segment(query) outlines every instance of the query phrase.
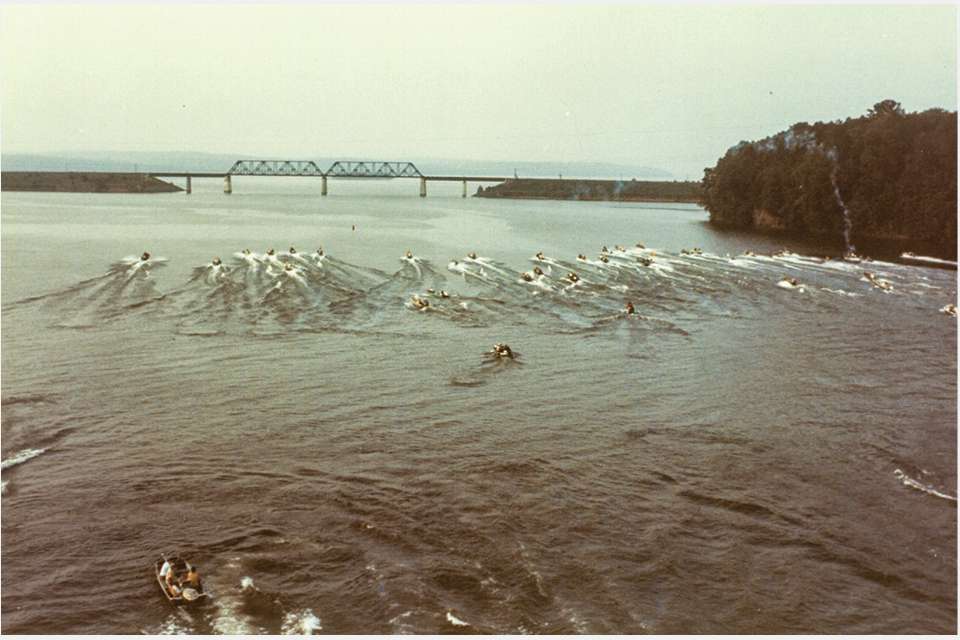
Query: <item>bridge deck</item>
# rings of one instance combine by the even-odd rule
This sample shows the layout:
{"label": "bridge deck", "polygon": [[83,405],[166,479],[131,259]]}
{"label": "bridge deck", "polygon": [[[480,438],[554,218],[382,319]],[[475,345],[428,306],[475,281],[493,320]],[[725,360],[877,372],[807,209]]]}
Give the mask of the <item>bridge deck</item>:
{"label": "bridge deck", "polygon": [[227,176],[227,173],[195,172],[147,172],[146,175],[157,177],[182,177],[211,178],[222,178]]}
{"label": "bridge deck", "polygon": [[[421,177],[428,181],[456,181],[479,182],[504,182],[513,178],[484,176],[395,176],[396,178],[407,177]],[[184,178],[188,177],[197,178],[222,178],[228,176],[241,177],[237,174],[205,172],[181,172],[169,171],[167,172],[146,172],[146,175],[157,177]],[[347,175],[312,175],[272,174],[274,175],[265,174],[257,177],[304,177],[315,178],[320,177],[354,179],[395,179],[393,176]]]}
{"label": "bridge deck", "polygon": [[504,182],[513,178],[481,176],[424,176],[425,179],[429,181],[456,181],[479,182]]}

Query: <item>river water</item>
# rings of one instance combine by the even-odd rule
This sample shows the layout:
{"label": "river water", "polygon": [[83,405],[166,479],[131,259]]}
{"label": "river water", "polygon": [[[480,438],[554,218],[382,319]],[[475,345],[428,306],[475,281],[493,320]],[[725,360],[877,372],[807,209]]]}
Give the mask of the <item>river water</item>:
{"label": "river water", "polygon": [[[422,200],[414,183],[331,182],[331,195],[320,199],[316,180],[237,179],[230,197],[214,182],[196,181],[194,195],[2,194],[2,631],[6,633],[952,633],[957,626],[957,322],[939,309],[957,300],[956,272],[878,262],[854,264],[814,257],[815,250],[764,238],[711,230],[704,211],[692,206],[460,199],[458,184],[434,186]],[[177,611],[163,598],[151,572],[155,558],[175,550],[197,563],[212,597],[206,605]],[[515,360],[484,355],[496,341],[510,344]],[[526,283],[519,274],[536,266],[545,274]],[[415,293],[431,304],[420,311],[409,302]]]}

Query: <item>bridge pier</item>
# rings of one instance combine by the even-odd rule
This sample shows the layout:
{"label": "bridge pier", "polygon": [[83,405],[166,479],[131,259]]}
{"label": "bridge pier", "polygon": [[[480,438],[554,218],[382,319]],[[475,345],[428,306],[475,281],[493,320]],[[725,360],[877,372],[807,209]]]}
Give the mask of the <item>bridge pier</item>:
{"label": "bridge pier", "polygon": [[467,181],[463,179],[462,186],[462,198],[466,198],[467,196]]}
{"label": "bridge pier", "polygon": [[232,194],[232,184],[231,175],[227,174],[224,178],[224,194]]}
{"label": "bridge pier", "polygon": [[186,194],[189,195],[192,193],[192,178],[190,175],[186,175]]}
{"label": "bridge pier", "polygon": [[328,192],[327,180],[327,176],[322,176],[321,192],[321,196],[327,196]]}
{"label": "bridge pier", "polygon": [[426,186],[426,178],[422,177],[420,179],[420,197],[426,197],[427,193]]}

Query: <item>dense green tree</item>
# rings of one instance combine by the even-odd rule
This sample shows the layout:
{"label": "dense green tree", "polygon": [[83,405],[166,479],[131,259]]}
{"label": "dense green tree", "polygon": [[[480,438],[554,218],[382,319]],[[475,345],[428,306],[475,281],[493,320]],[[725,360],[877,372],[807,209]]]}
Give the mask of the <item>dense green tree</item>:
{"label": "dense green tree", "polygon": [[850,213],[854,238],[918,240],[940,247],[941,253],[955,257],[957,236],[957,113],[938,109],[906,114],[899,103],[889,99],[877,103],[863,116],[834,122],[798,123],[771,137],[754,142],[742,142],[730,149],[714,166],[704,171],[702,201],[715,224],[733,227],[782,226],[795,235],[842,238],[844,210],[837,198],[837,191]]}

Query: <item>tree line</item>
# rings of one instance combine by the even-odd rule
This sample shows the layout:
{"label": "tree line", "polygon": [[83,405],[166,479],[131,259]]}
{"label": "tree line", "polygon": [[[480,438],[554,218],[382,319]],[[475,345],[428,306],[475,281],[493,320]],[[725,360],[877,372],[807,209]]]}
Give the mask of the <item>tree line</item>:
{"label": "tree line", "polygon": [[852,229],[852,241],[876,239],[903,241],[906,250],[914,240],[936,248],[943,254],[956,257],[957,226],[957,113],[936,109],[906,114],[898,102],[884,99],[860,117],[832,122],[802,123],[757,142],[742,142],[728,150],[715,166],[704,170],[702,203],[710,213],[711,222],[724,227],[782,230],[796,237],[816,238],[831,237],[843,242],[845,205]]}
{"label": "tree line", "polygon": [[700,183],[695,181],[648,181],[626,180],[556,179],[521,179],[508,180],[495,186],[478,188],[477,196],[484,197],[606,201],[675,202],[698,203],[702,196]]}

